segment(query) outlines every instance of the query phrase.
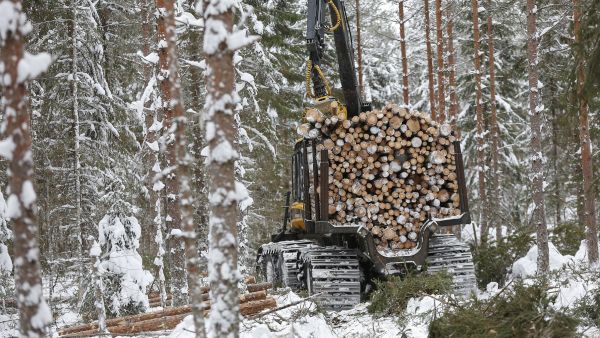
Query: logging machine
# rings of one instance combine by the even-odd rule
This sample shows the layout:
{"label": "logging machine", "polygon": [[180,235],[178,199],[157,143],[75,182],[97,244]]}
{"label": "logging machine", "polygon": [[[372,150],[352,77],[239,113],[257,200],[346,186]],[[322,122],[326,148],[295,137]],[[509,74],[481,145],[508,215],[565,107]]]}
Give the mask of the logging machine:
{"label": "logging machine", "polygon": [[[475,278],[472,257],[468,246],[450,234],[436,234],[437,230],[460,224],[470,223],[462,157],[458,140],[453,142],[454,167],[457,184],[459,214],[448,217],[435,217],[428,215],[410,248],[384,252],[378,245],[371,229],[358,222],[332,222],[329,191],[330,161],[328,150],[321,146],[319,137],[305,137],[295,144],[292,162],[292,191],[287,193],[282,228],[277,234],[272,235],[271,242],[259,247],[256,264],[258,274],[268,281],[295,289],[304,288],[324,307],[332,309],[346,309],[358,304],[372,279],[388,275],[402,275],[410,271],[421,271],[434,272],[445,270],[453,276],[456,293],[466,295],[475,289]],[[315,100],[314,108],[338,107],[335,112],[343,119],[349,119],[372,110],[371,105],[362,98],[358,87],[351,34],[342,0],[309,0],[306,41],[309,57],[307,63],[306,83],[308,95]],[[335,98],[321,68],[326,36],[330,32],[334,38],[343,96],[343,104]],[[331,20],[325,19],[328,10]]]}

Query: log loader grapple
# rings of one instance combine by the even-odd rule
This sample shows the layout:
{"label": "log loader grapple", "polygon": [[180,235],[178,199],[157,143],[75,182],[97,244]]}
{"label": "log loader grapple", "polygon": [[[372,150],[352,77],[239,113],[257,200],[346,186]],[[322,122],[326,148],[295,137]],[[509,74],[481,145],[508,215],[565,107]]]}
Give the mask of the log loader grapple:
{"label": "log loader grapple", "polygon": [[[475,289],[475,276],[470,248],[451,234],[441,234],[435,233],[440,229],[470,222],[462,156],[459,141],[453,141],[460,210],[460,215],[443,218],[429,217],[420,230],[414,247],[406,250],[398,250],[393,253],[379,251],[373,235],[365,225],[352,223],[338,224],[331,223],[329,190],[330,162],[328,150],[319,146],[321,141],[317,138],[304,138],[295,144],[292,160],[292,190],[286,194],[285,209],[281,230],[272,236],[270,243],[262,245],[258,251],[256,265],[258,274],[268,281],[294,289],[307,289],[323,307],[336,310],[349,308],[359,303],[371,279],[388,275],[402,275],[412,271],[436,272],[445,270],[453,276],[456,294],[466,295]],[[363,100],[358,88],[351,34],[344,5],[341,0],[309,0],[306,39],[309,58],[307,62],[307,94],[316,100],[316,106],[337,102],[321,68],[326,32],[332,33],[334,37],[344,101],[339,110],[347,119],[372,110],[371,105]],[[331,25],[325,24],[325,15],[328,8],[331,18]]]}

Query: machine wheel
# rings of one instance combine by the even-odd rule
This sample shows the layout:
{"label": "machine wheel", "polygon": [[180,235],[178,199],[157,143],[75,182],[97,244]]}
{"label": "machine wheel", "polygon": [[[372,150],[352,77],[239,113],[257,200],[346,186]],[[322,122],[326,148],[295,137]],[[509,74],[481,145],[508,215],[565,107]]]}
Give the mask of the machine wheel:
{"label": "machine wheel", "polygon": [[262,257],[262,262],[261,262],[259,274],[264,281],[273,283],[273,285],[276,285],[278,281],[277,270],[272,255],[268,254],[264,254]]}

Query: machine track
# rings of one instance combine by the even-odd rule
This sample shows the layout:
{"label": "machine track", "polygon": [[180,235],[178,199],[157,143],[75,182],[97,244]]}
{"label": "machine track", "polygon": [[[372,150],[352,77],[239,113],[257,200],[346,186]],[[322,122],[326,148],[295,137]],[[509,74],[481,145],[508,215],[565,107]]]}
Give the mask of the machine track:
{"label": "machine track", "polygon": [[429,245],[429,250],[427,260],[427,273],[433,273],[446,271],[453,277],[455,293],[465,297],[476,291],[476,280],[472,255],[469,247],[466,243],[459,241],[453,234],[435,234],[430,238]]}
{"label": "machine track", "polygon": [[342,310],[351,308],[360,303],[361,285],[361,278],[359,262],[356,251],[342,248],[330,248],[315,248],[305,249],[301,251],[298,265],[303,264],[303,270],[300,276],[307,288],[310,295],[317,295],[314,300],[321,306],[330,310]]}
{"label": "machine track", "polygon": [[297,289],[301,286],[297,276],[299,271],[297,267],[298,251],[307,247],[317,245],[313,242],[308,240],[299,240],[297,241],[285,241],[274,243],[269,243],[262,246],[262,252],[258,264],[266,281],[272,282],[275,284],[281,284],[285,287],[289,287],[293,289]]}

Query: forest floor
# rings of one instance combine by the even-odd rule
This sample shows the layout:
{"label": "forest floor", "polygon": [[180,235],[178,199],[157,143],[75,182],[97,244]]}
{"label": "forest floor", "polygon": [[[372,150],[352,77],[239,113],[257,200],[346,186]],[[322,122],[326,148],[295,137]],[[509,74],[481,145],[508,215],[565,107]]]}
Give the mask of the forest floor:
{"label": "forest floor", "polygon": [[[399,316],[376,316],[368,312],[368,302],[364,302],[352,309],[338,312],[322,310],[314,303],[309,300],[254,319],[245,318],[241,324],[241,338],[272,338],[293,337],[306,338],[310,337],[321,338],[346,337],[352,338],[367,337],[394,337],[423,338],[428,337],[431,322],[451,309],[443,296],[431,295],[410,299],[403,314]],[[584,240],[575,255],[562,255],[550,242],[550,264],[552,270],[547,292],[553,296],[551,306],[559,312],[570,313],[585,299],[590,298],[594,291],[600,289],[599,268],[588,268],[586,261],[586,248]],[[537,247],[533,246],[526,255],[516,260],[512,265],[506,288],[499,288],[497,283],[488,284],[486,290],[479,290],[476,299],[482,301],[505,296],[515,283],[513,281],[521,280],[525,284],[532,284],[536,282],[535,276],[537,255]],[[81,320],[67,300],[75,291],[75,285],[58,287],[61,283],[56,284],[53,292],[55,323],[53,336],[57,337],[56,328],[71,325]],[[163,338],[194,338],[192,317],[189,316],[173,330],[164,333]],[[15,337],[19,333],[15,330],[16,324],[16,314],[0,314],[0,337]],[[280,289],[272,292],[279,306],[297,302],[303,299],[302,294],[297,294],[287,289]],[[577,329],[579,337],[600,338],[600,329],[595,325],[582,320]]]}

